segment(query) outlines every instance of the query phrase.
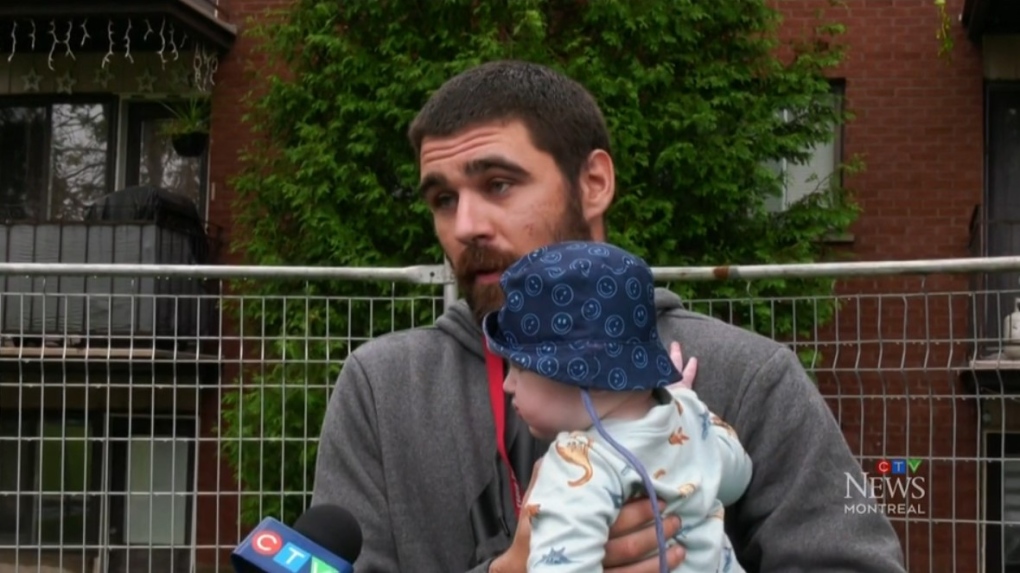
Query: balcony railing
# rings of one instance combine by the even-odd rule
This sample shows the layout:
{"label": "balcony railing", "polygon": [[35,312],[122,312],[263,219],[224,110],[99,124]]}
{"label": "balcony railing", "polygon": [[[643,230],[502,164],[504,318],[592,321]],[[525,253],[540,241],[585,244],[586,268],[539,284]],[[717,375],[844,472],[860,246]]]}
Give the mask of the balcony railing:
{"label": "balcony railing", "polygon": [[[55,276],[0,276],[0,342],[9,346],[76,347],[88,338],[91,346],[140,347],[148,340],[153,348],[180,348],[184,341],[193,341],[210,335],[214,326],[215,286],[207,281],[189,277]],[[156,265],[190,265],[208,263],[211,254],[218,250],[218,237],[212,237],[194,224],[189,226],[166,217],[155,220],[127,220],[106,214],[109,220],[73,222],[0,222],[0,263]]]}

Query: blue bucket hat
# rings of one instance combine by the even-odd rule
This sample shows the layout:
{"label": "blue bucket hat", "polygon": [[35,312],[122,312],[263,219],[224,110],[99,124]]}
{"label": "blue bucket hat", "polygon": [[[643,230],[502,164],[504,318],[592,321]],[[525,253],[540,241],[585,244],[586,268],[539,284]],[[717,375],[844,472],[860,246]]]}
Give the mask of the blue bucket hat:
{"label": "blue bucket hat", "polygon": [[501,309],[485,316],[482,327],[491,351],[520,367],[556,381],[586,389],[621,391],[649,390],[669,385],[682,379],[657,335],[653,277],[650,267],[637,256],[610,244],[597,242],[564,242],[540,248],[519,259],[502,274],[500,284],[505,294],[505,302]]}
{"label": "blue bucket hat", "polygon": [[514,263],[501,276],[500,284],[505,294],[505,302],[499,311],[486,315],[481,326],[490,350],[522,368],[559,382],[579,387],[583,403],[600,435],[624,456],[641,477],[653,508],[659,549],[660,572],[668,572],[665,531],[652,478],[636,457],[610,436],[601,422],[588,390],[633,391],[660,388],[681,380],[682,376],[673,364],[657,333],[653,277],[649,266],[638,257],[610,244],[594,242],[564,242],[535,250]]}

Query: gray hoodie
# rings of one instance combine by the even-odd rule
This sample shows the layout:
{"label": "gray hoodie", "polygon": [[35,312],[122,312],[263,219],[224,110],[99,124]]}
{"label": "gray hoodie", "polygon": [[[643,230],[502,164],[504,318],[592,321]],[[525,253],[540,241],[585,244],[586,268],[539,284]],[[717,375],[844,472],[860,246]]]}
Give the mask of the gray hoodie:
{"label": "gray hoodie", "polygon": [[[327,410],[319,446],[312,504],[331,503],[350,509],[363,527],[364,547],[354,567],[358,573],[485,573],[492,558],[508,547],[516,524],[508,505],[505,475],[498,464],[481,333],[464,301],[457,302],[433,326],[392,333],[362,344],[345,362]],[[726,526],[741,564],[750,572],[904,572],[900,542],[887,518],[878,512],[846,513],[845,506],[874,503],[863,498],[846,499],[845,472],[861,475],[831,411],[788,347],[711,318],[684,310],[677,295],[660,288],[655,294],[661,340],[680,342],[685,356],[698,358],[699,366],[694,388],[711,409],[734,427],[755,465],[752,480],[744,497],[726,511]],[[513,431],[519,479],[527,486],[531,463],[545,452],[519,424]]]}

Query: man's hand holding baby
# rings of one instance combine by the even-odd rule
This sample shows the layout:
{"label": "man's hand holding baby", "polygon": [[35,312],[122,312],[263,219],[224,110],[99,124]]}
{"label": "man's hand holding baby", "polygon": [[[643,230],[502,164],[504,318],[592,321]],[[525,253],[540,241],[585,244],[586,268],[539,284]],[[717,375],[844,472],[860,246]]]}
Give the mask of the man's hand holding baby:
{"label": "man's hand holding baby", "polygon": [[[620,510],[618,518],[610,530],[603,563],[606,573],[659,573],[658,558],[645,556],[657,550],[658,546],[652,511],[646,498],[640,498],[625,503]],[[529,553],[530,537],[530,522],[523,514],[510,549],[492,562],[489,573],[526,573]],[[667,516],[663,523],[666,537],[672,537],[680,531],[680,519],[674,516]],[[675,546],[669,550],[668,561],[672,569],[679,566],[685,555],[683,547]],[[521,505],[526,506],[541,466],[541,460],[535,464],[531,480]],[[660,503],[660,511],[664,510],[664,504]]]}

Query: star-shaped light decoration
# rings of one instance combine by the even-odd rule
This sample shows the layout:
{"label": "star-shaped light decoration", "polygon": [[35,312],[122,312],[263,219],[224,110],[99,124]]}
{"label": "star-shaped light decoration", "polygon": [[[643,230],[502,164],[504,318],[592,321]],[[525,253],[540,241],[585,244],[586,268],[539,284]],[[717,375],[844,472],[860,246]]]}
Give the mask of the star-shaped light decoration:
{"label": "star-shaped light decoration", "polygon": [[38,92],[40,88],[40,83],[42,76],[38,74],[34,68],[31,68],[28,73],[22,76],[22,79],[24,83],[24,91],[29,92]]}
{"label": "star-shaped light decoration", "polygon": [[108,89],[109,82],[113,79],[113,75],[109,68],[103,67],[98,67],[95,71],[93,82],[104,89]]}
{"label": "star-shaped light decoration", "polygon": [[152,74],[148,68],[145,68],[143,72],[137,77],[138,87],[138,91],[144,93],[151,93],[153,90],[156,77]]}
{"label": "star-shaped light decoration", "polygon": [[73,77],[69,71],[67,71],[56,79],[57,91],[58,93],[71,94],[73,87],[77,82],[77,79]]}
{"label": "star-shaped light decoration", "polygon": [[183,65],[178,65],[173,67],[171,74],[171,80],[174,86],[180,88],[190,88],[192,83],[193,71],[190,67]]}

